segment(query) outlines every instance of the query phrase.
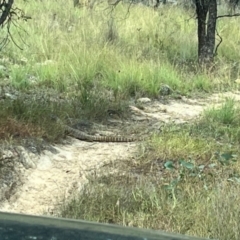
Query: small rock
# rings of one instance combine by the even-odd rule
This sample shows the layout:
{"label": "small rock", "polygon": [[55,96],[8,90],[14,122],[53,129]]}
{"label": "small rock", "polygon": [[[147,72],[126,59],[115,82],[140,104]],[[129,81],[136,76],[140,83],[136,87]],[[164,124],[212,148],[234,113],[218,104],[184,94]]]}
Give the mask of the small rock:
{"label": "small rock", "polygon": [[151,102],[151,99],[147,98],[140,98],[136,100],[138,101],[136,102],[143,103],[147,103]]}
{"label": "small rock", "polygon": [[26,151],[23,147],[19,146],[18,149],[20,153],[20,156],[21,162],[23,165],[25,169],[34,168],[32,169],[36,168],[38,158],[32,153]]}
{"label": "small rock", "polygon": [[173,91],[168,85],[164,84],[160,87],[159,93],[160,95],[165,96],[172,94]]}

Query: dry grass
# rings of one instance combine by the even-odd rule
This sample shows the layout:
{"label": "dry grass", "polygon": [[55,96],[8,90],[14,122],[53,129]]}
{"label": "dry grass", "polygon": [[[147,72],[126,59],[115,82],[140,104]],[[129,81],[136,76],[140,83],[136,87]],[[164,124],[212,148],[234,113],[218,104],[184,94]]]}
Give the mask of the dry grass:
{"label": "dry grass", "polygon": [[[6,67],[6,72],[1,73],[2,80],[14,88],[13,97],[26,94],[33,89],[38,90],[29,97],[15,101],[1,101],[0,112],[0,137],[10,137],[17,134],[22,137],[29,135],[40,137],[46,136],[49,141],[54,141],[63,136],[63,132],[51,119],[51,115],[56,115],[63,119],[67,117],[79,118],[83,116],[90,118],[103,119],[108,109],[112,107],[126,111],[125,101],[142,96],[159,97],[160,84],[167,84],[174,90],[183,95],[190,95],[240,88],[234,81],[239,75],[239,66],[238,61],[240,52],[239,37],[239,18],[218,21],[218,30],[224,40],[219,50],[219,54],[216,58],[216,63],[211,70],[200,71],[196,63],[197,51],[196,21],[192,18],[194,12],[172,7],[157,10],[139,6],[132,6],[128,15],[128,5],[120,3],[112,12],[105,3],[96,3],[94,9],[80,8],[73,8],[71,0],[60,1],[18,1],[17,6],[25,10],[26,14],[32,16],[32,20],[20,24],[25,32],[14,27],[12,33],[16,42],[24,48],[23,52],[11,43],[1,53],[0,64]],[[239,124],[237,112],[233,110],[232,106],[230,102],[219,112],[212,109],[199,123],[182,128],[178,131],[171,131],[173,126],[167,127],[161,137],[156,136],[140,151],[142,155],[133,162],[123,162],[117,175],[105,174],[93,180],[80,196],[63,209],[62,216],[72,217],[133,226],[151,228],[199,236],[223,239],[239,239],[239,212],[237,206],[239,200],[239,173],[240,167],[238,162]],[[24,40],[18,35],[19,30]]]}
{"label": "dry grass", "polygon": [[[95,8],[73,8],[72,0],[64,1],[47,1],[49,2],[29,1],[20,1],[16,4],[24,10],[27,15],[33,18],[27,22],[19,22],[20,28],[12,26],[12,34],[16,43],[23,47],[23,51],[14,46],[13,42],[3,49],[0,61],[1,69],[6,68],[0,75],[4,82],[23,92],[33,89],[46,93],[45,102],[55,98],[56,94],[67,100],[66,106],[71,102],[74,107],[64,107],[65,115],[102,119],[106,117],[107,110],[111,108],[127,111],[125,101],[143,96],[158,98],[161,94],[161,84],[167,84],[177,93],[184,95],[191,96],[208,92],[235,89],[239,87],[233,80],[239,77],[239,67],[236,61],[240,49],[237,44],[237,35],[238,18],[227,20],[227,27],[220,20],[218,26],[224,41],[220,47],[215,66],[210,70],[200,71],[196,63],[197,51],[196,21],[190,17],[195,13],[191,10],[187,11],[179,7],[167,7],[155,11],[150,8],[134,5],[129,10],[127,4],[120,3],[115,9],[111,9],[104,3],[95,2]],[[33,122],[30,105],[23,121],[27,125]],[[46,104],[39,106],[43,114],[37,115],[44,117],[49,110]],[[31,100],[38,104],[39,99],[34,97]],[[15,113],[10,117],[16,119]],[[46,127],[40,126],[45,132]],[[15,109],[21,106],[17,105]]]}
{"label": "dry grass", "polygon": [[[103,169],[98,176],[90,178],[90,184],[71,202],[63,206],[61,216],[132,226],[162,230],[190,235],[224,240],[231,239],[236,239],[240,236],[239,225],[239,211],[236,203],[240,200],[239,193],[240,172],[238,140],[234,142],[230,140],[236,137],[235,133],[240,123],[230,121],[238,111],[237,105],[228,99],[220,109],[207,110],[200,122],[176,128],[174,125],[165,126],[160,136],[155,136],[139,150],[139,157],[118,163]],[[218,139],[215,139],[215,130],[221,127],[227,126],[233,131],[219,133]],[[112,174],[112,170],[118,168],[118,173]],[[201,128],[205,123],[209,128]],[[232,113],[233,106],[236,112]],[[216,121],[211,121],[212,117]]]}

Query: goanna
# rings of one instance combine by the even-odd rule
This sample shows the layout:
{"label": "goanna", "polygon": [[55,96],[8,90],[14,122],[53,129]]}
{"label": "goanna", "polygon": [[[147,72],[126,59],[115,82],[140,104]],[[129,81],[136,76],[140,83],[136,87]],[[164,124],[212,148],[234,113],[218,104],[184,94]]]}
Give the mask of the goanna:
{"label": "goanna", "polygon": [[79,130],[73,128],[66,125],[64,125],[66,131],[68,135],[69,135],[77,139],[85,141],[94,142],[94,141],[97,142],[132,142],[141,140],[142,139],[124,137],[114,136],[95,136],[87,134]]}

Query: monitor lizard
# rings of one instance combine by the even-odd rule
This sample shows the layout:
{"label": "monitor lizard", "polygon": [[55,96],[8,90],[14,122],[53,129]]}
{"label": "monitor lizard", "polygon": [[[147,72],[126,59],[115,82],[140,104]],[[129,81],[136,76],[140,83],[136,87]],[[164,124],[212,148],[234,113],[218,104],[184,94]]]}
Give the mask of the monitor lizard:
{"label": "monitor lizard", "polygon": [[71,127],[65,124],[57,117],[52,117],[57,120],[57,122],[61,124],[65,130],[66,134],[80,140],[91,142],[129,142],[140,141],[143,139],[141,138],[128,137],[114,136],[96,136],[90,135],[82,131]]}
{"label": "monitor lizard", "polygon": [[64,125],[65,130],[67,134],[77,139],[90,142],[127,142],[132,142],[140,140],[140,139],[129,137],[111,136],[96,136],[90,135],[84,132],[73,128],[67,125]]}

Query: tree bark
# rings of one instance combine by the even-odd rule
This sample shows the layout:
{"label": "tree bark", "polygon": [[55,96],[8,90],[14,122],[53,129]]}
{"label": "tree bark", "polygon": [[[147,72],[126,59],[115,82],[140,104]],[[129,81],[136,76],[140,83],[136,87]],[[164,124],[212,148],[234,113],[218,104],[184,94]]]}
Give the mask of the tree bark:
{"label": "tree bark", "polygon": [[0,17],[0,25],[1,25],[5,22],[7,18],[10,14],[11,9],[14,2],[14,0],[2,1],[4,0],[0,1],[0,7],[2,11]]}
{"label": "tree bark", "polygon": [[214,58],[215,42],[215,32],[216,28],[217,12],[217,0],[196,0],[196,10],[198,21],[198,60],[200,64],[207,64],[212,62]]}

